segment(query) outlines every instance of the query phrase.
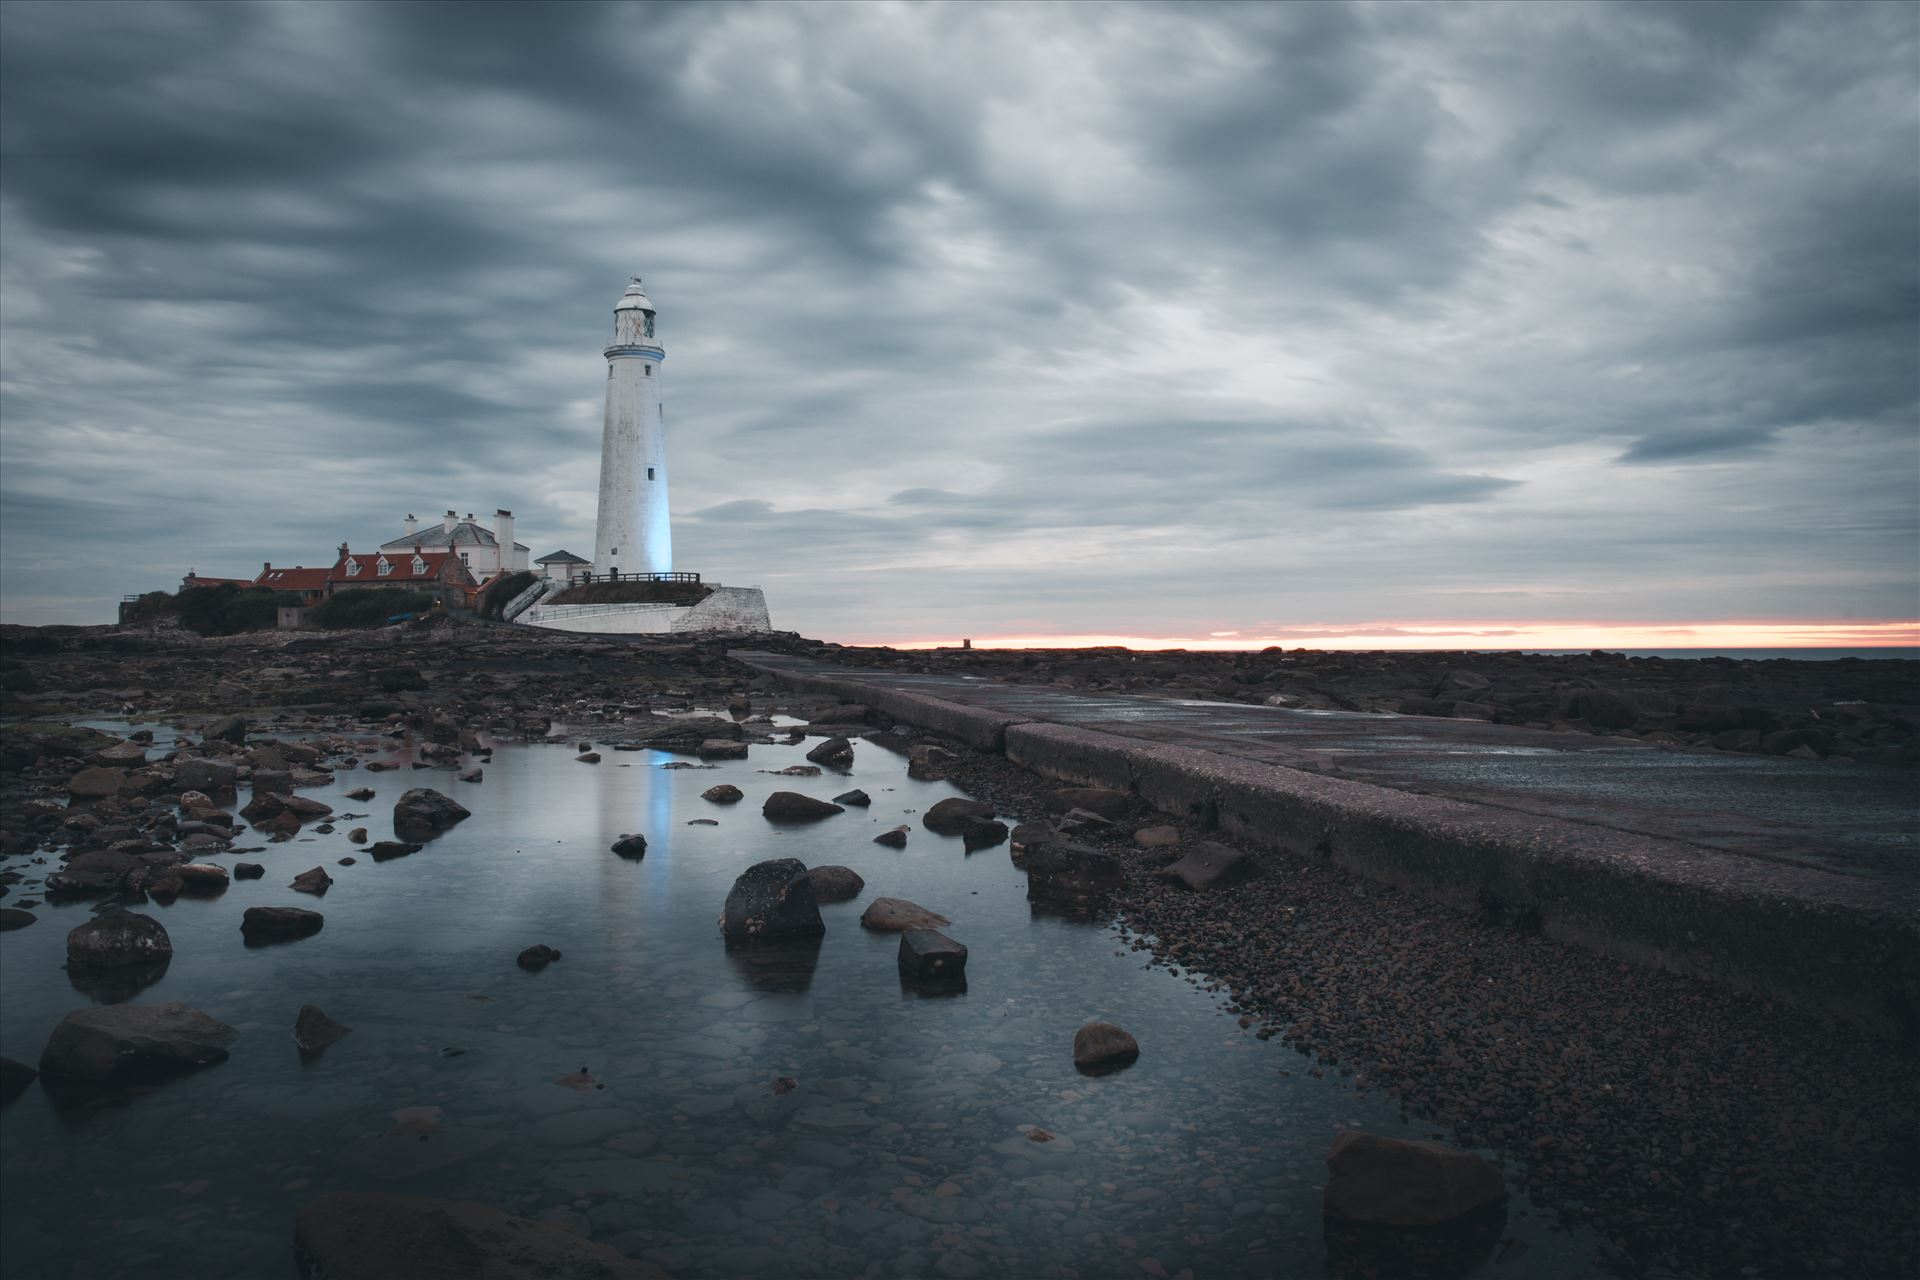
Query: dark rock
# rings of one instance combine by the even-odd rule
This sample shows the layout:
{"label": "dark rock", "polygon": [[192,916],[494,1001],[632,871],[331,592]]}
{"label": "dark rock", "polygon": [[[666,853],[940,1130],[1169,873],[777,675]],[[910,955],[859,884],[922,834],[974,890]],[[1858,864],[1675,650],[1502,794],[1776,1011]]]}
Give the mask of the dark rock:
{"label": "dark rock", "polygon": [[963,845],[969,851],[996,846],[1009,838],[1009,827],[999,820],[975,818],[968,821],[962,829]]}
{"label": "dark rock", "polygon": [[483,770],[479,768],[474,768],[465,772],[457,774],[456,780],[469,783],[480,783],[483,779]]}
{"label": "dark rock", "polygon": [[258,879],[264,877],[265,867],[261,864],[246,862],[237,862],[232,869],[233,879]]}
{"label": "dark rock", "polygon": [[797,793],[782,791],[771,794],[763,805],[763,816],[774,821],[808,821],[822,819],[845,811],[841,806]]}
{"label": "dark rock", "polygon": [[1474,719],[1491,722],[1497,714],[1497,708],[1489,704],[1457,700],[1412,698],[1401,701],[1398,705],[1398,714],[1448,718]]}
{"label": "dark rock", "polygon": [[586,752],[575,757],[577,762],[592,764],[600,763],[602,758],[598,752]]}
{"label": "dark rock", "polygon": [[18,1098],[39,1074],[36,1070],[10,1058],[0,1057],[0,1108]]}
{"label": "dark rock", "polygon": [[827,865],[810,868],[808,872],[816,902],[832,903],[849,900],[857,896],[864,888],[864,879],[848,867]]}
{"label": "dark rock", "polygon": [[644,835],[636,834],[625,834],[611,846],[611,851],[624,858],[636,859],[642,857],[647,852],[647,841]]}
{"label": "dark rock", "polygon": [[216,721],[204,730],[202,736],[203,742],[223,741],[243,745],[249,729],[248,720],[239,716],[227,716]]}
{"label": "dark rock", "polygon": [[854,759],[854,751],[851,742],[843,736],[835,736],[827,739],[806,753],[805,757],[808,761],[830,767],[843,768],[851,764]]}
{"label": "dark rock", "polygon": [[905,848],[910,832],[910,828],[903,824],[880,834],[874,838],[873,843],[896,849]]}
{"label": "dark rock", "polygon": [[99,799],[118,795],[127,785],[127,772],[121,769],[98,767],[91,767],[82,770],[72,776],[68,783],[68,793],[77,800]]}
{"label": "dark rock", "polygon": [[275,940],[303,938],[318,932],[323,927],[324,919],[321,913],[305,909],[288,907],[251,907],[244,912],[241,931],[250,940]]}
{"label": "dark rock", "polygon": [[323,896],[334,882],[323,867],[317,866],[295,876],[289,887],[297,891]]}
{"label": "dark rock", "polygon": [[731,784],[718,784],[708,789],[702,793],[702,798],[717,804],[735,804],[743,798],[743,793],[738,787]]}
{"label": "dark rock", "polygon": [[172,868],[173,875],[179,879],[185,891],[204,894],[216,894],[225,891],[229,884],[229,874],[226,868],[214,864],[200,863],[184,863]]}
{"label": "dark rock", "polygon": [[809,717],[812,724],[828,725],[861,724],[868,721],[870,713],[866,706],[859,704],[844,704],[816,711]]}
{"label": "dark rock", "polygon": [[1576,689],[1564,691],[1555,709],[1555,718],[1583,720],[1595,728],[1620,729],[1631,727],[1640,716],[1634,695],[1623,690],[1605,689]]}
{"label": "dark rock", "polygon": [[1161,878],[1183,884],[1189,889],[1203,891],[1229,884],[1253,874],[1258,868],[1250,855],[1241,850],[1210,841],[1201,841],[1190,847],[1178,861],[1160,869],[1155,874]]}
{"label": "dark rock", "polygon": [[1047,795],[1048,812],[1064,814],[1076,810],[1084,810],[1112,822],[1118,821],[1125,816],[1133,800],[1128,793],[1108,788],[1084,787],[1058,789]]}
{"label": "dark rock", "polygon": [[346,798],[359,802],[364,802],[375,798],[376,792],[371,788],[361,787],[348,792]]}
{"label": "dark rock", "polygon": [[378,841],[369,846],[367,850],[378,863],[410,855],[419,851],[424,846],[418,843],[387,841]]}
{"label": "dark rock", "polygon": [[946,778],[949,772],[958,762],[958,756],[942,747],[929,744],[922,744],[909,748],[909,776],[917,780],[938,780]]}
{"label": "dark rock", "polygon": [[314,1004],[302,1005],[298,1012],[293,1032],[294,1039],[299,1052],[304,1057],[315,1055],[353,1030],[332,1019]]}
{"label": "dark rock", "polygon": [[898,952],[898,966],[903,977],[914,982],[937,983],[954,983],[964,981],[968,952],[966,947],[937,930],[916,928],[903,931]]}
{"label": "dark rock", "polygon": [[1345,1131],[1335,1138],[1327,1156],[1329,1178],[1323,1194],[1326,1213],[1346,1220],[1402,1226],[1435,1225],[1453,1220],[1506,1197],[1504,1180],[1497,1166],[1476,1154],[1432,1142],[1398,1140],[1358,1131]]}
{"label": "dark rock", "polygon": [[869,807],[872,799],[862,790],[856,789],[835,797],[833,802],[844,806],[861,807]]}
{"label": "dark rock", "polygon": [[37,922],[38,917],[29,911],[12,908],[0,908],[0,932],[10,931],[27,927]]}
{"label": "dark rock", "polygon": [[55,898],[81,896],[109,892],[118,889],[129,876],[143,869],[143,865],[136,856],[125,852],[98,851],[76,855],[45,881],[49,896]]}
{"label": "dark rock", "polygon": [[1084,1072],[1114,1070],[1129,1065],[1138,1058],[1140,1051],[1137,1040],[1127,1031],[1111,1023],[1095,1021],[1080,1028],[1075,1034],[1073,1044],[1074,1066]]}
{"label": "dark rock", "polygon": [[1061,840],[1048,840],[1029,847],[1026,860],[1029,899],[1060,901],[1084,900],[1112,892],[1120,887],[1124,879],[1123,867],[1116,857],[1093,848]]}
{"label": "dark rock", "polygon": [[431,788],[416,788],[408,791],[396,802],[393,819],[395,833],[404,840],[423,840],[434,836],[471,815],[470,810]]}
{"label": "dark rock", "polygon": [[879,897],[872,900],[863,913],[860,921],[861,927],[878,932],[896,932],[915,929],[935,930],[951,923],[949,919],[910,901],[888,897]]}
{"label": "dark rock", "polygon": [[59,1023],[41,1055],[39,1070],[49,1078],[95,1082],[137,1078],[166,1071],[223,1062],[229,1056],[227,1047],[237,1036],[235,1029],[181,1003],[142,1006],[127,1004],[98,1006],[71,1012]]}
{"label": "dark rock", "polygon": [[[181,788],[215,795],[235,791],[239,772],[234,764],[224,760],[195,757],[181,760],[175,766],[175,783]],[[256,775],[255,789],[261,789]]]}
{"label": "dark rock", "polygon": [[1447,673],[1439,680],[1433,691],[1433,696],[1437,698],[1449,695],[1470,697],[1490,688],[1492,683],[1489,678],[1476,672],[1465,670],[1455,670]]}
{"label": "dark rock", "polygon": [[739,741],[716,739],[704,739],[698,745],[696,754],[703,760],[727,760],[748,758],[749,748],[747,743]]}
{"label": "dark rock", "polygon": [[559,1224],[512,1216],[476,1203],[373,1193],[333,1193],[304,1205],[295,1216],[295,1258],[301,1280],[665,1280],[664,1274],[647,1262],[626,1258],[607,1245],[595,1243]]}
{"label": "dark rock", "polygon": [[923,815],[922,824],[929,830],[942,835],[955,835],[961,833],[970,819],[991,819],[994,815],[993,807],[983,802],[962,797],[949,797],[934,804]]}
{"label": "dark rock", "polygon": [[561,958],[561,952],[544,944],[537,944],[521,951],[516,958],[517,965],[524,970],[532,972],[541,970],[551,963]]}
{"label": "dark rock", "polygon": [[410,667],[390,667],[371,671],[368,676],[376,686],[386,693],[396,693],[428,690],[430,686],[418,669]]}
{"label": "dark rock", "polygon": [[135,965],[143,965],[168,959],[172,954],[171,938],[160,922],[148,916],[116,909],[104,911],[72,929],[67,936],[66,945],[69,970],[89,972]]}
{"label": "dark rock", "polygon": [[826,932],[806,867],[796,859],[786,858],[760,862],[739,875],[728,895],[720,925],[729,942],[763,941],[772,942],[817,938]]}
{"label": "dark rock", "polygon": [[1161,824],[1138,829],[1134,834],[1134,842],[1139,846],[1146,849],[1174,849],[1181,843],[1180,831],[1176,826]]}
{"label": "dark rock", "polygon": [[356,844],[365,844],[369,838],[368,828],[358,827],[349,831],[348,836],[349,841]]}

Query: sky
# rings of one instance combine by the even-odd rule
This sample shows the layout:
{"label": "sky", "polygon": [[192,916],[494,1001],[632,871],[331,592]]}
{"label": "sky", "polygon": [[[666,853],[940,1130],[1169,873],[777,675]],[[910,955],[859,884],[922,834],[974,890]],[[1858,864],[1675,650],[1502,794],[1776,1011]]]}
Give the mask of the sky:
{"label": "sky", "polygon": [[1851,644],[1920,639],[1920,15],[1914,4],[1159,5],[90,3],[0,4],[0,621],[107,622],[122,594],[175,586],[186,571],[242,577],[398,537],[403,515],[512,509],[531,554],[591,552],[611,307],[636,272],[659,309],[677,568],[766,590],[775,626],[841,642],[1068,636],[1313,644],[1352,636],[1625,636]]}

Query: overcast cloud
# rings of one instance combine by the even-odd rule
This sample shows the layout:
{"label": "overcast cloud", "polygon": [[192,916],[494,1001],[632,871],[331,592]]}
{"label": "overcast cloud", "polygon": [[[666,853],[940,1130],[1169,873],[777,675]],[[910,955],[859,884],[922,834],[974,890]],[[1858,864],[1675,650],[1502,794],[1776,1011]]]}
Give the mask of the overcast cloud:
{"label": "overcast cloud", "polygon": [[401,515],[514,509],[522,542],[591,555],[606,339],[626,275],[640,272],[661,312],[678,567],[767,589],[776,625],[841,640],[1036,632],[1198,635],[1365,622],[1916,618],[1920,604],[1920,8],[1907,4],[996,6],[8,3],[0,7],[0,598],[6,621],[107,621],[120,594],[330,557],[398,535]]}

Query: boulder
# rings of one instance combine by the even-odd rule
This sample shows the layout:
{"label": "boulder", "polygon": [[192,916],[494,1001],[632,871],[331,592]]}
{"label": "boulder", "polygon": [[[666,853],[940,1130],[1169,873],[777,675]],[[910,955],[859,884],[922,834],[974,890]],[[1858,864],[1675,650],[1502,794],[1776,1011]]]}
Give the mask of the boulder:
{"label": "boulder", "polygon": [[244,744],[249,728],[247,720],[239,716],[227,716],[216,721],[204,729],[202,735],[203,742],[222,741],[238,745]]}
{"label": "boulder", "polygon": [[1492,722],[1498,710],[1490,704],[1461,700],[1443,699],[1411,698],[1400,701],[1397,709],[1399,714],[1446,718],[1474,719]]}
{"label": "boulder", "polygon": [[1076,810],[1085,810],[1112,822],[1125,816],[1133,799],[1128,793],[1108,788],[1083,787],[1058,789],[1047,795],[1046,804],[1049,812],[1063,814]]}
{"label": "boulder", "polygon": [[738,876],[726,899],[721,925],[728,942],[797,940],[817,938],[826,932],[806,867],[796,859],[784,858],[759,862]]}
{"label": "boulder", "polygon": [[261,864],[246,862],[237,862],[232,869],[232,875],[234,879],[258,879],[264,877],[265,867]]}
{"label": "boulder", "polygon": [[184,889],[189,892],[217,893],[225,890],[229,884],[229,874],[226,868],[214,864],[200,863],[185,863],[172,868],[174,875],[178,877]]}
{"label": "boulder", "polygon": [[909,776],[918,780],[937,780],[945,778],[958,761],[958,756],[944,748],[929,744],[923,744],[909,748]]}
{"label": "boulder", "polygon": [[320,818],[330,817],[332,813],[331,807],[323,802],[307,797],[292,795],[277,796],[281,800],[283,812],[292,813],[304,822]]}
{"label": "boulder", "polygon": [[1247,852],[1211,841],[1201,841],[1188,848],[1181,859],[1153,873],[1159,878],[1183,884],[1190,890],[1204,891],[1232,883],[1255,873],[1258,867]]}
{"label": "boulder", "polygon": [[869,807],[872,799],[862,790],[856,789],[835,797],[833,802],[844,806],[861,807]]}
{"label": "boulder", "polygon": [[0,908],[0,933],[27,927],[37,922],[38,917],[29,911],[13,908]]}
{"label": "boulder", "polygon": [[763,805],[763,816],[774,821],[808,821],[822,819],[845,811],[841,806],[793,792],[782,791],[771,794]]}
{"label": "boulder", "polygon": [[410,667],[377,668],[369,673],[369,679],[385,693],[395,693],[426,690],[430,687],[418,669]]}
{"label": "boulder", "polygon": [[806,753],[805,757],[808,761],[825,766],[843,768],[851,764],[854,758],[854,751],[851,743],[845,736],[835,736],[827,739]]}
{"label": "boulder", "polygon": [[1629,692],[1613,689],[1574,689],[1563,692],[1555,708],[1556,719],[1580,719],[1597,728],[1616,729],[1630,728],[1640,718],[1636,698]]}
{"label": "boulder", "polygon": [[965,946],[935,929],[909,929],[902,932],[898,955],[898,966],[902,977],[912,982],[927,983],[954,983],[964,981],[968,952]]}
{"label": "boulder", "polygon": [[1492,683],[1489,678],[1476,672],[1462,669],[1447,672],[1437,683],[1433,691],[1433,697],[1439,698],[1451,695],[1455,697],[1470,697],[1490,688]]}
{"label": "boulder", "polygon": [[376,792],[371,788],[361,787],[348,792],[346,798],[358,802],[364,802],[375,798]]}
{"label": "boulder", "polygon": [[323,867],[317,866],[304,872],[297,874],[290,883],[289,887],[297,891],[323,896],[333,884],[333,880]]}
{"label": "boulder", "polygon": [[645,835],[635,834],[623,834],[611,847],[611,851],[623,858],[636,859],[641,858],[647,852],[647,841]]}
{"label": "boulder", "polygon": [[907,843],[911,828],[903,824],[880,834],[874,838],[873,843],[896,849],[904,848]]}
{"label": "boulder", "polygon": [[950,797],[933,804],[923,816],[923,826],[937,834],[946,835],[960,834],[969,820],[994,818],[994,808],[983,802],[963,797]]}
{"label": "boulder", "polygon": [[811,882],[816,902],[832,903],[850,900],[858,895],[864,888],[864,880],[855,872],[845,866],[827,865],[810,868],[807,874]]}
{"label": "boulder", "polygon": [[282,797],[290,796],[295,785],[294,773],[289,769],[256,769],[250,779],[254,796],[271,795]]}
{"label": "boulder", "polygon": [[365,844],[369,838],[368,828],[358,827],[349,831],[348,836],[349,841],[355,844]]}
{"label": "boulder", "polygon": [[376,861],[382,862],[410,855],[419,851],[423,846],[418,843],[389,841],[380,841],[368,846],[368,851]]}
{"label": "boulder", "polygon": [[516,964],[525,971],[535,972],[541,970],[561,958],[561,952],[544,944],[537,944],[521,951],[516,958]]}
{"label": "boulder", "polygon": [[[213,795],[233,791],[236,787],[238,779],[237,766],[225,760],[194,757],[181,760],[175,765],[175,783],[180,787]],[[257,775],[254,783],[256,791],[261,789]]]}
{"label": "boulder", "polygon": [[1104,834],[1113,832],[1117,826],[1114,821],[1090,810],[1077,808],[1069,811],[1058,819],[1057,830],[1062,835]]}
{"label": "boulder", "polygon": [[288,797],[285,793],[276,793],[264,791],[256,787],[247,804],[240,809],[240,816],[248,821],[257,825],[273,819],[285,810]]}
{"label": "boulder", "polygon": [[1007,841],[1010,829],[1001,821],[990,819],[977,818],[968,820],[961,832],[965,849],[970,852],[977,849],[992,847]]}
{"label": "boulder", "polygon": [[1074,1066],[1084,1072],[1113,1070],[1129,1065],[1138,1058],[1140,1050],[1137,1040],[1129,1032],[1111,1023],[1096,1020],[1080,1028],[1075,1034],[1073,1044]]}
{"label": "boulder", "polygon": [[430,788],[414,788],[406,792],[395,804],[393,819],[395,833],[405,840],[428,839],[472,815],[470,811],[450,798]]}
{"label": "boulder", "polygon": [[1353,1221],[1399,1226],[1431,1226],[1453,1220],[1506,1197],[1505,1182],[1498,1167],[1478,1155],[1434,1142],[1400,1140],[1358,1131],[1346,1131],[1335,1139],[1326,1158],[1330,1175],[1323,1194],[1326,1214]]}
{"label": "boulder", "polygon": [[227,1046],[237,1037],[237,1031],[202,1012],[177,1003],[154,1005],[110,1004],[78,1010],[68,1014],[56,1028],[41,1055],[39,1070],[48,1078],[100,1082],[222,1062],[229,1056]]}
{"label": "boulder", "polygon": [[665,1280],[663,1273],[649,1263],[625,1257],[606,1244],[594,1243],[564,1225],[514,1216],[477,1203],[375,1193],[329,1193],[303,1206],[296,1215],[294,1245],[298,1273],[303,1280],[588,1280]]}
{"label": "boulder", "polygon": [[483,770],[477,767],[456,775],[456,780],[469,783],[479,783],[483,781]]}
{"label": "boulder", "polygon": [[935,930],[951,923],[948,918],[907,900],[888,897],[879,897],[872,900],[861,916],[860,923],[863,928],[879,932],[897,932],[909,930]]}
{"label": "boulder", "polygon": [[102,766],[117,768],[137,768],[146,763],[146,750],[141,744],[122,740],[109,747],[94,753],[90,758],[92,763]]}
{"label": "boulder", "polygon": [[710,802],[718,804],[733,804],[739,802],[743,797],[743,793],[738,787],[731,784],[718,784],[702,792],[702,798]]}
{"label": "boulder", "polygon": [[1067,901],[1092,898],[1119,889],[1125,880],[1122,865],[1114,856],[1086,846],[1056,839],[1042,841],[1027,848],[1028,899]]}
{"label": "boulder", "polygon": [[0,1107],[7,1105],[17,1098],[38,1076],[38,1071],[10,1058],[0,1057]]}
{"label": "boulder", "polygon": [[576,756],[576,762],[592,764],[597,764],[601,762],[602,758],[600,753],[589,751]]}
{"label": "boulder", "polygon": [[318,1006],[308,1004],[302,1006],[298,1012],[293,1032],[297,1049],[303,1057],[314,1055],[350,1033],[352,1029],[328,1017]]}
{"label": "boulder", "polygon": [[171,938],[159,921],[145,915],[112,908],[75,927],[68,934],[66,944],[69,970],[91,972],[168,960],[172,954]]}
{"label": "boulder", "polygon": [[748,758],[749,744],[740,741],[717,739],[705,739],[699,743],[696,753],[702,760],[727,760]]}
{"label": "boulder", "polygon": [[69,795],[78,800],[99,799],[118,795],[126,786],[127,772],[122,769],[103,767],[90,767],[75,774],[68,780]]}
{"label": "boulder", "polygon": [[250,940],[278,940],[304,938],[318,932],[323,927],[324,919],[321,913],[305,909],[288,907],[252,907],[244,911],[241,932]]}

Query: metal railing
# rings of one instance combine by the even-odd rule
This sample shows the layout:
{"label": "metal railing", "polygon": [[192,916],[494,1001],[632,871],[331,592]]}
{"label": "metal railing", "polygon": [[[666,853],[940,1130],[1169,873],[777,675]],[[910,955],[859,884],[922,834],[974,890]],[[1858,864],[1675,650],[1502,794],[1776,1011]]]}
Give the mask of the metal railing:
{"label": "metal railing", "polygon": [[702,576],[696,572],[622,573],[615,569],[606,573],[598,574],[583,572],[570,579],[571,585],[589,585],[599,583],[669,583],[699,585]]}

